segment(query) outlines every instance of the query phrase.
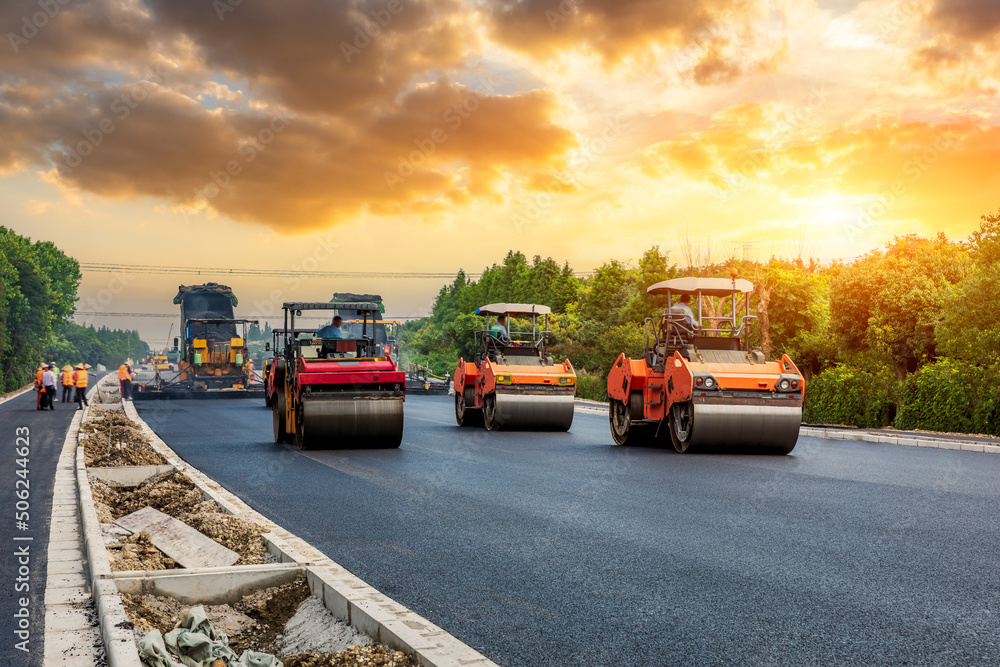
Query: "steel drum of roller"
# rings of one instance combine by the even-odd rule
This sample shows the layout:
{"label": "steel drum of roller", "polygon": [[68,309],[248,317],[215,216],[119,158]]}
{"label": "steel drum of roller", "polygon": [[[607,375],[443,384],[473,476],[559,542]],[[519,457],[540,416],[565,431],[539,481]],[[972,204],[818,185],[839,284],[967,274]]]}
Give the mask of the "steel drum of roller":
{"label": "steel drum of roller", "polygon": [[790,453],[797,443],[802,415],[801,406],[779,406],[763,404],[723,404],[689,403],[685,406],[675,405],[671,413],[671,434],[675,447],[680,451],[736,450],[767,451]]}
{"label": "steel drum of roller", "polygon": [[301,423],[297,425],[296,440],[301,449],[366,448],[394,448],[400,445],[403,433],[403,398],[358,398],[346,399],[308,400],[303,402]]}
{"label": "steel drum of roller", "polygon": [[547,393],[526,393],[510,394],[498,392],[490,400],[492,404],[488,403],[484,414],[489,430],[537,430],[568,431],[572,424],[574,415],[574,394],[568,394],[556,396]]}

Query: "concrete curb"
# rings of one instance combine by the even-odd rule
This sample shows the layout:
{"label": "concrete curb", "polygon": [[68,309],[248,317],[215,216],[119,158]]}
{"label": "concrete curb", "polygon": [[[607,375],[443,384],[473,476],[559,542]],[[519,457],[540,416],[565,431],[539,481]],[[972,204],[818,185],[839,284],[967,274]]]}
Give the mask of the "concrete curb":
{"label": "concrete curb", "polygon": [[1000,454],[1000,441],[996,444],[989,444],[978,441],[945,440],[930,438],[922,438],[917,434],[889,436],[861,431],[807,427],[800,427],[800,436],[823,438],[828,439],[858,441],[882,444],[888,444],[973,452]]}
{"label": "concrete curb", "polygon": [[311,592],[338,618],[382,644],[413,656],[419,664],[428,667],[496,667],[495,663],[427,620],[381,593],[336,563],[307,542],[265,518],[236,496],[181,459],[149,426],[138,414],[131,402],[125,401],[122,408],[125,415],[139,426],[154,448],[178,471],[188,476],[208,499],[214,500],[224,512],[271,528],[262,538],[270,554],[280,561],[276,564],[146,572],[112,572],[89,486],[82,447],[77,450],[77,474],[87,553],[92,562],[91,575],[110,667],[141,667],[135,642],[121,602],[120,593],[140,592],[170,595],[187,603],[233,600],[248,592],[290,581],[305,573]]}

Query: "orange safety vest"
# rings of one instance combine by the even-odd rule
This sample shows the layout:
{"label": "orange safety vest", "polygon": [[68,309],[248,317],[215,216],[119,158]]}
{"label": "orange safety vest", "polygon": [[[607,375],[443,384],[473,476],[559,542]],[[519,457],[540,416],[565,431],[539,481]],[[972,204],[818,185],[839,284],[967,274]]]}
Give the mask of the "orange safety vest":
{"label": "orange safety vest", "polygon": [[84,368],[79,370],[75,371],[74,375],[75,385],[78,388],[87,388],[89,383],[88,373]]}
{"label": "orange safety vest", "polygon": [[64,386],[73,386],[74,382],[73,373],[69,371],[63,371],[60,376],[61,384]]}
{"label": "orange safety vest", "polygon": [[130,380],[131,378],[127,365],[124,364],[119,367],[118,372],[118,377],[119,381]]}
{"label": "orange safety vest", "polygon": [[44,369],[40,369],[36,372],[35,387],[42,387],[42,376],[44,372]]}

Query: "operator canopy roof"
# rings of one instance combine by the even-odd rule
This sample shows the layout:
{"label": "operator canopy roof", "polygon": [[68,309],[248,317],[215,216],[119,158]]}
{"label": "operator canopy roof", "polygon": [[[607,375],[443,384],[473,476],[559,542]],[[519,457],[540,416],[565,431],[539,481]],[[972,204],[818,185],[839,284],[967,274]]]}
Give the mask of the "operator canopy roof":
{"label": "operator canopy roof", "polygon": [[694,295],[698,293],[708,296],[730,296],[734,291],[740,293],[751,293],[755,289],[750,281],[743,279],[685,277],[664,281],[651,286],[646,290],[650,294],[666,294],[669,290],[670,294],[687,294]]}
{"label": "operator canopy roof", "polygon": [[547,306],[534,304],[512,303],[496,303],[482,306],[474,311],[475,314],[483,316],[492,315],[492,316],[507,315],[516,317],[520,316],[543,315],[551,313],[551,308]]}
{"label": "operator canopy roof", "polygon": [[357,311],[359,314],[365,312],[372,313],[376,313],[380,312],[380,305],[373,303],[365,302],[285,302],[282,307],[289,310],[348,310]]}

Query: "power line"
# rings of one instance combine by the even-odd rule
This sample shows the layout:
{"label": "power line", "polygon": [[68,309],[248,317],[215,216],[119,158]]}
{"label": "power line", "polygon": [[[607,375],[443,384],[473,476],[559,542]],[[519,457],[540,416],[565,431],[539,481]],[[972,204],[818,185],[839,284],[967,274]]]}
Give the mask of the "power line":
{"label": "power line", "polygon": [[[191,267],[159,265],[120,264],[100,262],[81,262],[80,268],[87,271],[113,273],[170,275],[174,274],[217,275],[256,277],[341,278],[396,279],[454,279],[459,272],[398,272],[376,271],[309,271],[289,269],[222,268],[218,267]],[[594,272],[573,272],[576,277],[586,277]],[[466,277],[475,278],[481,277],[482,273],[465,273]]]}
{"label": "power line", "polygon": [[[137,312],[110,312],[88,311],[77,311],[74,316],[87,317],[121,317],[144,318],[179,318],[179,313],[159,313]],[[256,314],[240,316],[245,319],[272,320],[283,318],[283,314],[279,313],[272,315],[260,315]],[[383,316],[383,320],[412,320],[421,319],[428,316]],[[297,316],[297,319],[328,320],[330,317],[316,316]]]}

